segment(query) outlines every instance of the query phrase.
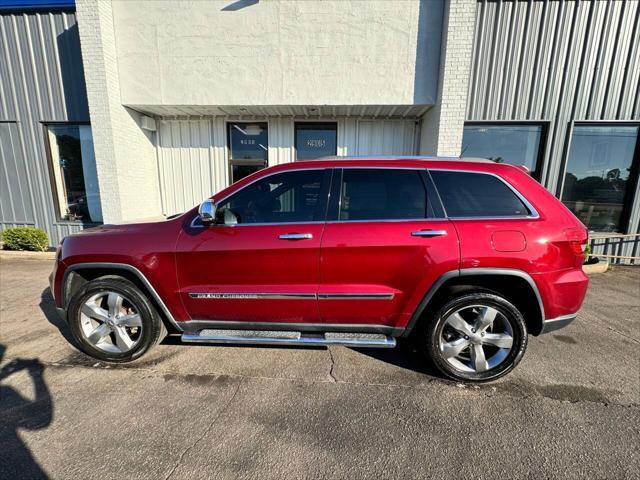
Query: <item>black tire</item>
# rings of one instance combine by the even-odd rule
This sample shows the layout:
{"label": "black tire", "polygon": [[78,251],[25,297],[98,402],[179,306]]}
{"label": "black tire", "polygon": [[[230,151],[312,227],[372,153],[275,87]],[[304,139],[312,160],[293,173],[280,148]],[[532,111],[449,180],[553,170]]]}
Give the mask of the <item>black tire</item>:
{"label": "black tire", "polygon": [[[421,339],[425,351],[437,369],[447,377],[454,380],[472,383],[479,383],[495,380],[505,375],[515,368],[522,358],[526,349],[528,338],[525,320],[517,308],[505,298],[497,294],[484,291],[476,291],[472,293],[465,293],[453,299],[440,308],[427,324]],[[491,307],[497,310],[502,316],[500,321],[507,321],[512,331],[513,344],[507,356],[496,366],[485,371],[477,372],[466,371],[455,367],[443,356],[440,347],[440,340],[445,324],[446,319],[453,313],[465,307],[477,305]]]}
{"label": "black tire", "polygon": [[[74,294],[69,303],[68,316],[69,326],[77,345],[84,353],[101,361],[119,363],[130,362],[140,357],[158,343],[167,335],[167,331],[155,308],[144,293],[133,283],[121,277],[108,276],[96,279],[88,282]],[[142,326],[137,342],[129,351],[121,353],[108,352],[96,347],[88,341],[81,327],[81,308],[91,296],[107,292],[114,292],[126,298],[128,303],[132,305],[139,314]]]}

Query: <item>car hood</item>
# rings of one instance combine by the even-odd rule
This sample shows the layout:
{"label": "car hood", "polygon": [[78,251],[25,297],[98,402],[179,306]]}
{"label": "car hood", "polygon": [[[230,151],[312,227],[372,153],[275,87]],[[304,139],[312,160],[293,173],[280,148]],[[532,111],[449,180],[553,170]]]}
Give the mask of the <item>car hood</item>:
{"label": "car hood", "polygon": [[85,229],[73,235],[92,235],[106,233],[121,233],[141,231],[158,224],[163,224],[170,221],[163,216],[156,217],[151,217],[137,220],[133,222],[118,222],[107,224],[97,226]]}

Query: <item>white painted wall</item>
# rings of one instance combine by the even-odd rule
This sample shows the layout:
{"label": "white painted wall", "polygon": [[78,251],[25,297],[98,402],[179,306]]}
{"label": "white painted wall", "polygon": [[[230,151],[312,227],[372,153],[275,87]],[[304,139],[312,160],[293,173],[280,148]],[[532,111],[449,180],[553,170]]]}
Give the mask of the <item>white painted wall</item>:
{"label": "white painted wall", "polygon": [[451,156],[456,157],[461,154],[461,149],[472,55],[474,34],[475,16],[477,0],[448,0],[446,4],[441,56],[437,99],[434,106],[423,115],[420,145],[420,153],[424,155]]}
{"label": "white painted wall", "polygon": [[[167,215],[185,211],[228,185],[229,178],[226,124],[233,119],[221,117],[212,117],[201,119],[163,119],[158,122],[158,166],[163,213]],[[325,119],[321,121],[336,121],[338,125],[337,136],[338,143],[337,150],[339,155],[411,155],[417,153],[415,148],[417,132],[416,120],[389,120],[342,118],[337,120]],[[291,117],[279,118],[268,117],[251,121],[268,122],[269,142],[269,166],[290,162],[295,160],[294,137],[295,118]]]}
{"label": "white painted wall", "polygon": [[113,0],[113,21],[122,100],[125,105],[218,105],[392,105],[433,104],[436,98],[443,8],[443,0],[333,0],[319,1],[297,0],[264,0],[233,10],[247,2],[231,0],[184,1],[177,0]]}
{"label": "white painted wall", "polygon": [[148,217],[160,214],[160,199],[154,134],[143,130],[139,127],[140,114],[123,106],[120,88],[121,84],[117,64],[111,1],[106,0],[82,0],[77,3],[77,14],[91,123],[103,221],[107,223]]}

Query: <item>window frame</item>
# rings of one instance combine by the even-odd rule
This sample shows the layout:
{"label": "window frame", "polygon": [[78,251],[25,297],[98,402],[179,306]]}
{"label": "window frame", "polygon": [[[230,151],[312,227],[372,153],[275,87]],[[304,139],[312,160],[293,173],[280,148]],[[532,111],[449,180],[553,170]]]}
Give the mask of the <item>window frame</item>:
{"label": "window frame", "polygon": [[[371,166],[342,166],[333,168],[334,172],[333,177],[327,210],[326,223],[336,224],[357,223],[375,223],[390,222],[394,223],[405,222],[428,221],[440,221],[446,219],[443,207],[434,184],[429,175],[426,168],[415,167]],[[427,204],[427,210],[424,217],[415,218],[381,219],[343,220],[339,218],[342,199],[342,194],[343,174],[345,170],[406,170],[415,171],[421,179]],[[429,202],[435,202],[433,208],[434,216],[429,216]],[[432,192],[435,192],[434,198],[431,199]]]}
{"label": "window frame", "polygon": [[[535,220],[540,218],[539,212],[528,199],[506,180],[499,175],[491,172],[465,169],[457,169],[432,167],[428,168],[429,174],[433,171],[442,171],[458,173],[467,173],[491,176],[496,178],[509,188],[529,211],[529,215],[483,216],[448,216],[443,202],[441,202],[444,212],[445,218],[458,221],[463,220]],[[439,197],[441,197],[434,180],[432,180]]]}
{"label": "window frame", "polygon": [[[269,156],[270,132],[268,120],[258,120],[254,121],[248,120],[234,120],[225,122],[226,130],[227,152],[228,178],[228,185],[235,183],[233,180],[233,166],[259,166],[262,161],[263,165],[259,170],[269,167]],[[261,161],[257,161],[245,159],[233,159],[232,154],[231,129],[234,124],[258,124],[266,127],[267,133],[267,151],[265,160]]]}
{"label": "window frame", "polygon": [[[320,195],[324,202],[320,208],[324,210],[323,219],[315,221],[291,222],[272,222],[250,223],[224,224],[216,223],[207,227],[229,227],[233,228],[240,227],[263,226],[292,225],[297,225],[320,224],[326,222],[327,207],[329,203],[329,194],[333,178],[333,168],[329,167],[318,167],[316,168],[308,168],[290,169],[273,172],[255,179],[215,202],[217,206],[254,184],[275,175],[290,173],[313,171],[322,171],[323,175]],[[199,216],[197,211],[191,223],[191,227],[206,227],[198,223]]]}
{"label": "window frame", "polygon": [[[298,141],[297,134],[299,125],[335,125],[336,145],[335,152],[332,156],[337,156],[338,146],[338,121],[307,120],[301,121],[297,120],[299,121],[294,121],[294,161],[312,161],[317,159],[298,159]],[[317,158],[323,158],[322,156]]]}
{"label": "window frame", "polygon": [[[638,127],[638,132],[634,149],[634,153],[632,158],[627,189],[623,201],[623,206],[620,218],[620,224],[619,233],[628,232],[631,225],[631,220],[633,212],[633,200],[640,178],[640,122],[631,120],[572,120],[569,124],[561,166],[559,170],[557,187],[556,188],[556,196],[561,203],[564,190],[565,182],[574,130],[576,126],[611,127],[621,126]],[[603,232],[586,227],[590,232],[611,234],[617,232]]]}
{"label": "window frame", "polygon": [[[530,173],[532,178],[542,183],[542,175],[544,167],[544,162],[546,154],[547,144],[549,129],[549,121],[523,120],[470,120],[463,123],[463,138],[464,136],[464,128],[468,126],[496,126],[500,127],[509,126],[540,126],[541,128],[539,146],[537,158],[535,160],[534,168]],[[510,164],[506,162],[500,162],[500,163]]]}
{"label": "window frame", "polygon": [[91,126],[91,121],[40,121],[42,129],[42,137],[45,150],[45,155],[47,166],[47,170],[49,178],[49,186],[52,193],[53,207],[56,225],[82,225],[88,227],[102,225],[104,222],[89,220],[91,221],[71,220],[63,218],[57,205],[60,205],[60,193],[58,190],[55,179],[55,174],[53,164],[53,153],[51,149],[51,145],[49,139],[49,129],[53,126]]}

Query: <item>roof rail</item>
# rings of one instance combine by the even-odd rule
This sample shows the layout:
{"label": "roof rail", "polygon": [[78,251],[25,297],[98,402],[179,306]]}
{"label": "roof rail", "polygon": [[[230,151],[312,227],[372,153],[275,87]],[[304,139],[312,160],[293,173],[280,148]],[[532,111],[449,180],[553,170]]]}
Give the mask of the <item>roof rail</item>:
{"label": "roof rail", "polygon": [[318,158],[317,160],[418,160],[441,161],[459,161],[486,162],[499,163],[499,160],[477,157],[444,157],[434,156],[412,155],[377,155],[339,156],[336,155],[332,156],[326,156]]}

